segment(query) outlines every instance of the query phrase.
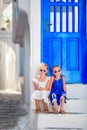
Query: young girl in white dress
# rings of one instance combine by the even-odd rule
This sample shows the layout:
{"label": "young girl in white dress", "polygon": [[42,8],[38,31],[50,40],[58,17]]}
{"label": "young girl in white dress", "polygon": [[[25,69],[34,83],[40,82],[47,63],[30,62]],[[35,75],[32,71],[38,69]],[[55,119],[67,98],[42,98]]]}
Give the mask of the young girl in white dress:
{"label": "young girl in white dress", "polygon": [[32,95],[31,97],[31,101],[34,103],[36,108],[35,109],[36,114],[37,113],[41,112],[40,101],[44,102],[43,103],[44,109],[44,113],[48,113],[49,111],[48,107],[49,101],[50,87],[50,77],[47,76],[48,68],[48,67],[45,63],[41,63],[38,68],[38,71],[39,75],[34,78],[33,81],[34,90],[35,90]]}

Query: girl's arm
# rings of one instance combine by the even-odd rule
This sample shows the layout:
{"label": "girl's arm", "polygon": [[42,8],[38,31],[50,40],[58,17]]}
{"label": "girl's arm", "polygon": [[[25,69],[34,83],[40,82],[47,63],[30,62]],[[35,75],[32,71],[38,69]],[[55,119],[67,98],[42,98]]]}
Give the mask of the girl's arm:
{"label": "girl's arm", "polygon": [[49,91],[51,90],[52,84],[54,80],[54,76],[52,76],[48,81],[46,85],[46,90]]}
{"label": "girl's arm", "polygon": [[65,78],[66,77],[62,76],[63,82],[63,89],[66,93],[67,91],[67,90]]}
{"label": "girl's arm", "polygon": [[34,78],[32,82],[35,90],[38,90],[39,89],[38,82],[37,78]]}
{"label": "girl's arm", "polygon": [[38,84],[38,83],[33,82],[34,89],[37,90],[39,89]]}

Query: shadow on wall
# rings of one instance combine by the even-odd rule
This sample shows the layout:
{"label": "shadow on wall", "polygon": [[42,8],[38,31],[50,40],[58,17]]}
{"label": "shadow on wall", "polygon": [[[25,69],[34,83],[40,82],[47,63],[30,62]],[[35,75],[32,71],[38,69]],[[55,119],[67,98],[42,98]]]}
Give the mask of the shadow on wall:
{"label": "shadow on wall", "polygon": [[24,76],[24,48],[22,47],[20,47],[20,76]]}

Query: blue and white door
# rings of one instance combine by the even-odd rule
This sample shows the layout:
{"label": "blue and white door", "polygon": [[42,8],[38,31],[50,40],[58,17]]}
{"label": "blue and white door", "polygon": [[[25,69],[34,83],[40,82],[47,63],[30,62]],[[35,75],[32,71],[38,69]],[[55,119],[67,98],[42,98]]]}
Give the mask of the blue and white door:
{"label": "blue and white door", "polygon": [[[82,78],[82,73],[84,66],[83,60],[85,49],[85,22],[82,21],[85,21],[85,9],[86,1],[84,0],[42,0],[42,4],[41,2],[42,7],[41,20],[42,27],[41,34],[42,32],[41,43],[41,60],[49,65],[49,69],[53,67],[51,66],[58,65],[62,68],[62,72],[66,77],[67,84],[68,83],[81,83],[83,79]],[[51,72],[52,71],[49,71],[49,75]],[[84,18],[83,16],[84,14]]]}

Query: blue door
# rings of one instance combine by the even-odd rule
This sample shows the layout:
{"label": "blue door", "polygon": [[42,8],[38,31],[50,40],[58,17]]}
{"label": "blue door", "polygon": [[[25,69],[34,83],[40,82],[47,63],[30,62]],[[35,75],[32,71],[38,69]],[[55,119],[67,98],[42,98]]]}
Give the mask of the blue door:
{"label": "blue door", "polygon": [[[59,65],[62,69],[63,76],[64,75],[65,75],[67,83],[79,83],[83,82],[82,75],[83,75],[84,67],[85,44],[84,40],[85,42],[85,9],[86,1],[84,0],[42,0],[42,11],[41,15],[42,31],[41,29],[42,34],[41,41],[41,60],[49,65],[49,75],[51,74],[51,70],[52,66],[57,65]],[[83,16],[84,14],[84,18]]]}

